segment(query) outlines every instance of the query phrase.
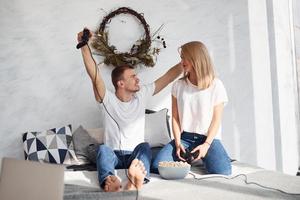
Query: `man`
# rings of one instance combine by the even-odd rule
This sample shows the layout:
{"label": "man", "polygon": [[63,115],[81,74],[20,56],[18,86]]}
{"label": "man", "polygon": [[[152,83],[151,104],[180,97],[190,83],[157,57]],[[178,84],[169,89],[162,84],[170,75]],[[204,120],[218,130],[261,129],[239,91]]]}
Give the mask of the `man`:
{"label": "man", "polygon": [[[93,88],[96,100],[103,105],[105,111],[104,128],[105,132],[104,139],[104,144],[99,146],[97,157],[97,167],[100,186],[107,192],[119,191],[121,187],[120,181],[114,174],[114,169],[128,168],[128,182],[125,189],[131,190],[141,188],[144,182],[149,180],[151,159],[151,152],[149,144],[144,141],[145,111],[147,101],[153,95],[158,93],[181,74],[182,70],[181,65],[177,64],[161,77],[151,84],[140,86],[138,77],[137,77],[133,68],[127,65],[115,68],[112,72],[111,76],[113,84],[115,88],[115,94],[106,89],[103,79],[97,69],[96,64],[92,56],[88,44],[81,48],[83,59],[87,72],[93,83]],[[80,42],[84,32],[78,32],[78,42]]]}

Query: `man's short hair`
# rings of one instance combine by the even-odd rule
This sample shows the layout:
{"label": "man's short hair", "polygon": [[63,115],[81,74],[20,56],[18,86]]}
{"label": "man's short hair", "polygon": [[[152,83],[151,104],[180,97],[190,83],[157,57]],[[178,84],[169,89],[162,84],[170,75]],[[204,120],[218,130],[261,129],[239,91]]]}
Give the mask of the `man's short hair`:
{"label": "man's short hair", "polygon": [[129,69],[133,69],[133,67],[129,65],[121,65],[123,66],[115,67],[113,70],[111,74],[111,76],[112,82],[116,90],[117,90],[118,86],[117,83],[124,78],[123,75],[125,70]]}

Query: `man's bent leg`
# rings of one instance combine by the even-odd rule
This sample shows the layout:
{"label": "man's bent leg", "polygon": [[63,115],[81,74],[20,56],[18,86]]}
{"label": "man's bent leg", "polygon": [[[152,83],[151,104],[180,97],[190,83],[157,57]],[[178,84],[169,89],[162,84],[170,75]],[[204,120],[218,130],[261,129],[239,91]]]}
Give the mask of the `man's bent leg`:
{"label": "man's bent leg", "polygon": [[115,176],[114,175],[115,166],[117,165],[118,161],[118,159],[114,152],[111,148],[104,144],[99,146],[97,156],[97,160],[96,165],[97,163],[98,178],[100,186],[106,191],[115,191],[119,190],[120,182],[120,180]]}
{"label": "man's bent leg", "polygon": [[132,165],[131,164],[135,158],[136,160],[136,158],[142,162],[146,171],[147,172],[145,181],[148,182],[149,180],[150,174],[150,170],[151,160],[152,156],[150,147],[149,143],[145,142],[143,143],[141,143],[135,147],[135,148],[131,155],[129,160],[127,161],[129,162],[128,165]]}

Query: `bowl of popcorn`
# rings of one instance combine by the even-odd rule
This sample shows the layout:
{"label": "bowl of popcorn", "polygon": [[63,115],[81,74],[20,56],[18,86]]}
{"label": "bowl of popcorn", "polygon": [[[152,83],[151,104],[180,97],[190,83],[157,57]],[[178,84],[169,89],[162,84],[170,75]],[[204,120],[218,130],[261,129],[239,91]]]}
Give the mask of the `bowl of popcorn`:
{"label": "bowl of popcorn", "polygon": [[165,179],[182,179],[186,177],[190,170],[190,164],[180,161],[181,162],[175,161],[162,161],[164,162],[159,162],[158,170],[161,177]]}

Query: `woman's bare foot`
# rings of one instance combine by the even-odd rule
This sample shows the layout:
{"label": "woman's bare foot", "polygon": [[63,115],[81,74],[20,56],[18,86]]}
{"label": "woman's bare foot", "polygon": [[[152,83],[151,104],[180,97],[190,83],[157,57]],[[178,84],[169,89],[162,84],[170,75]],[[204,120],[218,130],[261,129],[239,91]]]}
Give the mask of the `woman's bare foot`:
{"label": "woman's bare foot", "polygon": [[105,184],[104,189],[105,192],[113,192],[120,191],[121,187],[121,183],[119,179],[115,176],[113,175],[108,176],[105,180]]}
{"label": "woman's bare foot", "polygon": [[141,189],[142,186],[147,172],[146,171],[143,162],[137,159],[134,159],[131,164],[128,170],[128,178],[129,178],[126,189],[129,190]]}

